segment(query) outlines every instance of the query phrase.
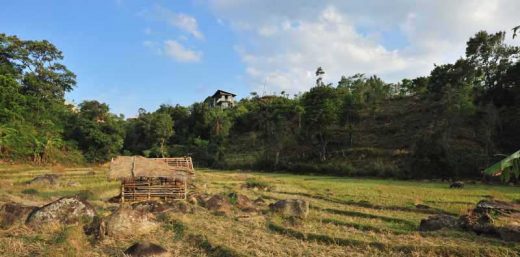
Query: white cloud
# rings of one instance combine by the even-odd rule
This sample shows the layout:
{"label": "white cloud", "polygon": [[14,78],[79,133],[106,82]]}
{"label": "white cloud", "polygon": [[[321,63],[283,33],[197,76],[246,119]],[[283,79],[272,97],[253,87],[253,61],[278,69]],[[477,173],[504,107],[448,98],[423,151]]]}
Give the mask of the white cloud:
{"label": "white cloud", "polygon": [[201,60],[202,56],[202,52],[193,50],[185,47],[178,42],[174,40],[168,40],[164,42],[164,49],[163,51],[165,55],[174,59],[180,62],[197,62]]}
{"label": "white cloud", "polygon": [[199,30],[199,26],[197,20],[193,17],[189,15],[181,13],[176,13],[164,7],[160,6],[155,6],[154,10],[153,15],[160,19],[164,20],[169,24],[177,28],[190,34],[197,39],[204,39],[203,33]]}
{"label": "white cloud", "polygon": [[[403,78],[427,75],[435,63],[439,64],[454,61],[464,54],[465,42],[475,33],[480,30],[496,31],[509,30],[520,22],[517,17],[520,6],[520,0],[460,0],[412,1],[404,0],[388,1],[378,0],[354,1],[332,0],[327,1],[273,0],[254,1],[250,0],[217,0],[209,2],[218,19],[231,26],[237,35],[238,40],[236,48],[246,66],[246,75],[252,90],[262,91],[264,84],[268,85],[266,91],[288,91],[293,93],[307,89],[314,84],[313,72],[319,65],[324,68],[331,82],[335,82],[343,75],[351,75],[358,72],[378,75],[389,81],[397,81]],[[389,41],[399,42],[393,46]]]}

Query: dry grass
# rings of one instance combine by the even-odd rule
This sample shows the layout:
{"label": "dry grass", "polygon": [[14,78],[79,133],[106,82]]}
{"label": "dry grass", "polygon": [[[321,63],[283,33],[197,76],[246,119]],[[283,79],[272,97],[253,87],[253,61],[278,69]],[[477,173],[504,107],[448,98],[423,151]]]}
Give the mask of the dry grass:
{"label": "dry grass", "polygon": [[[287,220],[267,214],[239,220],[236,213],[229,217],[213,215],[205,209],[197,206],[192,214],[169,213],[159,218],[163,224],[157,232],[146,236],[113,239],[109,237],[99,242],[85,236],[81,226],[70,226],[56,225],[37,231],[20,224],[0,232],[0,256],[123,256],[123,251],[136,241],[145,240],[154,242],[168,249],[176,256],[517,256],[520,252],[519,246],[491,238],[478,236],[461,231],[442,230],[437,232],[421,233],[416,231],[420,220],[434,213],[449,213],[456,215],[463,213],[484,197],[492,196],[497,199],[509,201],[520,198],[520,191],[516,187],[476,185],[469,185],[463,190],[449,190],[446,184],[311,176],[228,172],[204,170],[197,172],[196,184],[199,189],[210,194],[239,192],[253,199],[261,196],[269,202],[279,199],[300,198],[309,200],[312,208],[308,218],[301,224],[296,225]],[[106,180],[106,168],[33,168],[25,166],[14,167],[3,165],[0,169],[0,202],[15,201],[30,205],[42,205],[63,196],[84,192],[101,216],[108,215],[117,205],[105,201],[118,193],[118,183]],[[35,176],[48,173],[60,174],[59,184],[52,186],[24,184]],[[272,188],[268,191],[248,189],[242,187],[247,181],[260,181]],[[426,211],[415,208],[418,203],[429,205],[433,208]],[[27,194],[29,188],[33,193]]]}

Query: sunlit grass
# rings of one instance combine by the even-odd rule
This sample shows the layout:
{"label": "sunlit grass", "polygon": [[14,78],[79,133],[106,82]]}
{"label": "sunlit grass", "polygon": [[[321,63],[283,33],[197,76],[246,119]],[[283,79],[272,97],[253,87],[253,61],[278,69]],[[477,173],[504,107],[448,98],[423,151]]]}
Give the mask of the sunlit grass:
{"label": "sunlit grass", "polygon": [[[469,256],[514,256],[518,254],[518,246],[493,238],[478,236],[462,231],[443,230],[434,232],[420,233],[416,230],[420,220],[436,212],[457,215],[464,212],[486,197],[493,197],[499,200],[509,201],[520,198],[518,187],[478,185],[470,185],[460,190],[449,189],[446,183],[329,177],[325,176],[301,176],[279,173],[228,172],[208,170],[199,170],[196,174],[195,182],[200,191],[209,194],[238,192],[252,199],[262,197],[269,203],[281,199],[296,198],[309,200],[311,207],[310,214],[304,222],[298,225],[268,213],[255,215],[249,219],[241,220],[234,217],[216,216],[200,206],[195,206],[195,212],[186,214],[171,213],[161,219],[163,225],[159,231],[150,235],[117,239],[108,238],[100,242],[93,242],[83,234],[81,226],[62,226],[44,231],[31,229],[21,225],[5,230],[0,230],[0,255],[8,252],[13,256],[41,255],[46,256],[122,256],[122,251],[137,240],[153,241],[167,248],[177,256],[350,256],[354,253],[359,256]],[[18,166],[10,170],[8,166],[0,165],[0,202],[16,201],[29,205],[42,205],[64,196],[79,195],[87,198],[102,217],[108,215],[118,206],[105,201],[119,193],[119,182],[107,180],[105,168],[83,168],[55,170],[51,168],[37,168]],[[51,173],[60,175],[57,185],[31,185],[25,183],[36,176]],[[247,189],[247,183],[259,182],[269,187],[265,190],[255,188]],[[432,208],[428,211],[416,209],[415,204],[427,205]]]}

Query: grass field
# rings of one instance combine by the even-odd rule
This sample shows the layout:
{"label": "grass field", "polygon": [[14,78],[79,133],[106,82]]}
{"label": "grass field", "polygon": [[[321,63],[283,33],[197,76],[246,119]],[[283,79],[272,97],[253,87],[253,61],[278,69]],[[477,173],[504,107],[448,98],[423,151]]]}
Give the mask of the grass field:
{"label": "grass field", "polygon": [[[159,244],[168,249],[176,256],[519,256],[520,246],[489,237],[478,236],[467,232],[451,230],[443,230],[435,232],[416,232],[420,220],[434,213],[463,214],[480,200],[492,197],[498,200],[512,201],[520,199],[520,188],[507,186],[468,185],[463,189],[449,189],[446,183],[418,182],[277,174],[198,170],[194,181],[198,189],[209,194],[238,192],[252,198],[263,197],[268,203],[280,199],[298,198],[310,201],[311,211],[303,223],[295,224],[279,217],[266,214],[241,219],[238,212],[230,216],[215,216],[202,207],[196,207],[193,214],[169,214],[161,218],[163,225],[159,231],[142,237],[117,239],[108,238],[97,242],[84,235],[81,226],[57,226],[41,231],[32,230],[22,224],[0,231],[0,256],[123,256],[123,251],[135,241],[146,239]],[[63,196],[80,194],[91,202],[101,216],[109,215],[119,204],[107,203],[107,199],[118,194],[119,183],[106,181],[106,168],[40,168],[2,165],[0,169],[0,203],[17,202],[29,205],[42,205]],[[59,185],[43,186],[27,185],[23,183],[36,176],[49,173],[61,174]],[[245,181],[252,178],[273,186],[270,191],[243,189]],[[432,207],[425,210],[416,208],[417,203]]]}

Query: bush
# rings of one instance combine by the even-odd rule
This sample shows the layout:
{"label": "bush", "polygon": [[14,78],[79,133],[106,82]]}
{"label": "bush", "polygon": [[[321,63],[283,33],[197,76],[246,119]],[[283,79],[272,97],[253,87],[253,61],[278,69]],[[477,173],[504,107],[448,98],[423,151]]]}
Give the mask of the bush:
{"label": "bush", "polygon": [[270,184],[267,182],[258,180],[254,178],[250,178],[246,180],[246,187],[249,188],[256,188],[254,187],[261,189],[267,189],[271,188]]}

